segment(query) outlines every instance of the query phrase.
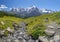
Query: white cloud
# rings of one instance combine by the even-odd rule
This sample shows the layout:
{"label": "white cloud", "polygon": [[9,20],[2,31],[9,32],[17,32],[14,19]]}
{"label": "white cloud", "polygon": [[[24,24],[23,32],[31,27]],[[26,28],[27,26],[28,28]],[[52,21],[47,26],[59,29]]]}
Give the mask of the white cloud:
{"label": "white cloud", "polygon": [[8,8],[6,5],[0,5],[0,8],[3,9]]}

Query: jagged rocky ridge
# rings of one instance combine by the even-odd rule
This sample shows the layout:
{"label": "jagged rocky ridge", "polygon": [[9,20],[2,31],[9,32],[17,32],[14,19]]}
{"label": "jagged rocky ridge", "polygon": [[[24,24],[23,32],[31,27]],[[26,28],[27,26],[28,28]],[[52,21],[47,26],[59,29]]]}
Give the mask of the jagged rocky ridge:
{"label": "jagged rocky ridge", "polygon": [[27,17],[38,16],[42,14],[47,14],[55,12],[54,11],[46,9],[40,9],[35,6],[30,6],[32,7],[24,8],[11,8],[10,12],[14,12],[16,16],[24,18],[25,17]]}

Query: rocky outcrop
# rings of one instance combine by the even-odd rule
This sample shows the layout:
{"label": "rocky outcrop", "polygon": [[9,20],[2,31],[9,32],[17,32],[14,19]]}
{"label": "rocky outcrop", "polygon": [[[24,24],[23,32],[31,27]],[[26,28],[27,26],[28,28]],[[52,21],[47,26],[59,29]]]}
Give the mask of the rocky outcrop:
{"label": "rocky outcrop", "polygon": [[[12,31],[10,27],[7,28],[7,32],[8,31],[11,33],[6,37],[2,36],[4,37],[0,38],[0,41],[2,42],[60,42],[60,25],[59,27],[56,23],[52,23],[48,25],[47,26],[47,30],[46,28],[45,33],[48,35],[46,36],[39,36],[39,38],[35,40],[34,39],[33,40],[31,36],[26,33],[26,23],[22,22],[21,21],[20,25],[18,25],[15,23],[13,24],[14,28],[14,32],[12,34],[13,29]],[[1,31],[0,35],[1,34],[2,34],[6,31]]]}
{"label": "rocky outcrop", "polygon": [[47,25],[47,30],[46,28],[45,32],[48,36],[49,41],[52,42],[60,42],[60,26],[58,26],[58,24],[54,22],[52,23]]}

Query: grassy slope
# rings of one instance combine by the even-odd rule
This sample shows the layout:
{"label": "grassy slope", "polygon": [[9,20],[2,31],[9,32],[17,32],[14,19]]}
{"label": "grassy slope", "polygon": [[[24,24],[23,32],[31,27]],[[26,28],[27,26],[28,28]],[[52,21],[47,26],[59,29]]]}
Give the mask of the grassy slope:
{"label": "grassy slope", "polygon": [[13,28],[12,24],[14,23],[18,23],[22,21],[23,19],[15,17],[7,16],[2,16],[4,17],[0,17],[0,22],[2,22],[2,21],[6,24],[3,25],[0,23],[0,28],[5,29],[9,26],[9,27]]}
{"label": "grassy slope", "polygon": [[[36,25],[40,25],[38,24],[44,25],[48,23],[51,23],[51,21],[56,21],[54,22],[60,23],[60,12],[55,12],[57,13],[49,14],[44,14],[40,16],[32,17],[24,19],[15,17],[13,16],[6,16],[4,15],[3,17],[0,17],[0,22],[3,21],[5,24],[6,25],[3,25],[0,23],[0,30],[2,27],[2,29],[6,29],[8,26],[12,28],[13,28],[12,24],[13,22],[18,23],[22,22],[23,21],[27,23],[28,23],[27,29],[28,31],[28,33],[34,32],[33,29]],[[47,22],[45,22],[46,17],[47,18],[50,20]],[[43,32],[44,29],[45,28],[41,29]],[[1,16],[1,12],[0,15]],[[42,28],[42,27],[41,26],[41,28]]]}
{"label": "grassy slope", "polygon": [[[28,33],[33,32],[33,28],[37,25],[40,24],[45,25],[52,22],[53,21],[58,23],[59,25],[60,21],[60,12],[55,12],[57,13],[48,14],[44,14],[40,16],[33,17],[25,19],[24,21],[27,23],[28,23]],[[45,20],[47,17],[49,21],[47,22],[45,22]],[[45,28],[41,27],[42,28],[44,29],[41,29],[42,31],[43,32]]]}

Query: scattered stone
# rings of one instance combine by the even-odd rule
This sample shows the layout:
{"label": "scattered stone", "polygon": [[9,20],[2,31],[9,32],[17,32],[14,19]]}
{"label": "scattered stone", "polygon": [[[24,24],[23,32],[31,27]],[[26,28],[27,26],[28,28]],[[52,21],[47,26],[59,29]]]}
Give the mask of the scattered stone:
{"label": "scattered stone", "polygon": [[38,40],[34,41],[37,42],[38,42]]}
{"label": "scattered stone", "polygon": [[12,32],[14,32],[12,31],[14,30],[9,27],[7,27],[7,31]]}
{"label": "scattered stone", "polygon": [[13,23],[14,30],[17,30],[19,26],[15,23]]}
{"label": "scattered stone", "polygon": [[1,42],[2,42],[1,38],[0,41]]}
{"label": "scattered stone", "polygon": [[[26,34],[26,24],[22,22],[22,21],[20,25],[15,24],[14,26],[15,26],[14,28],[19,28],[15,30],[15,29],[14,30],[9,27],[7,27],[7,31],[8,31],[12,33],[13,32],[13,34],[11,35],[10,34],[7,37],[4,37],[4,36],[0,39],[1,41],[0,42],[60,42],[60,26],[57,26],[57,24],[54,23],[54,24],[52,23],[52,24],[47,25],[47,29],[45,30],[45,32],[48,36],[39,36],[39,38],[37,40],[33,40],[31,35],[28,35]],[[4,34],[5,30],[0,30],[0,34]],[[52,34],[53,36],[51,36]],[[22,26],[20,27],[20,26]],[[13,31],[14,31],[14,32]],[[49,37],[48,37],[49,36]],[[51,37],[50,36],[51,36]],[[50,38],[49,37],[50,37]]]}
{"label": "scattered stone", "polygon": [[53,38],[51,41],[50,39],[50,42],[54,42]]}
{"label": "scattered stone", "polygon": [[[49,40],[49,42],[60,42],[60,26],[57,26],[59,25],[55,22],[52,23],[47,25],[47,29],[45,31],[46,34],[49,35],[50,38],[48,38]],[[51,40],[51,38],[52,38],[52,39]]]}
{"label": "scattered stone", "polygon": [[51,36],[52,35],[56,32],[55,31],[47,30],[45,30],[45,32],[46,34]]}
{"label": "scattered stone", "polygon": [[19,42],[18,38],[17,40],[16,38],[15,42]]}
{"label": "scattered stone", "polygon": [[55,35],[54,37],[54,41],[56,42],[60,42],[60,36],[59,35]]}
{"label": "scattered stone", "polygon": [[1,23],[3,26],[5,24],[2,20]]}
{"label": "scattered stone", "polygon": [[24,22],[20,22],[19,26],[23,28],[26,28],[26,23]]}
{"label": "scattered stone", "polygon": [[45,31],[46,34],[52,36],[50,35],[54,35],[56,30],[58,27],[57,28],[58,25],[54,22],[46,25],[47,27],[47,29]]}
{"label": "scattered stone", "polygon": [[47,26],[50,28],[54,28],[54,26]]}
{"label": "scattered stone", "polygon": [[48,42],[48,39],[44,36],[39,36],[39,40],[43,42]]}
{"label": "scattered stone", "polygon": [[25,38],[24,40],[23,38],[22,42],[26,42]]}
{"label": "scattered stone", "polygon": [[3,35],[5,31],[6,30],[0,30],[0,34],[2,34]]}
{"label": "scattered stone", "polygon": [[25,31],[26,33],[25,28],[20,28],[20,27],[16,30],[14,30],[14,33],[13,30],[9,27],[8,26],[7,31],[12,32],[13,32],[13,34],[11,35],[9,35],[6,37],[1,38],[4,39],[1,41],[6,42],[21,42],[19,41],[23,42],[27,42],[29,38],[27,34],[26,35]]}
{"label": "scattered stone", "polygon": [[50,20],[47,18],[46,17],[45,22],[48,22]]}

